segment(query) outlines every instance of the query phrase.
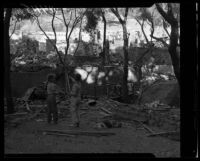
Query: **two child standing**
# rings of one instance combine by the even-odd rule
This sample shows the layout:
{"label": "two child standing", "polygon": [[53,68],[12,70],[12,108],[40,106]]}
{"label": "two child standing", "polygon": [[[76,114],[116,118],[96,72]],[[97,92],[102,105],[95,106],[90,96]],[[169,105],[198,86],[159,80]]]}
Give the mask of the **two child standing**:
{"label": "two child standing", "polygon": [[[56,103],[56,94],[58,94],[58,87],[55,82],[55,75],[53,74],[49,74],[47,80],[48,78],[47,87],[47,122],[50,123],[53,119],[53,121],[56,125],[58,121],[58,111]],[[80,106],[81,98],[81,78],[80,74],[76,74],[75,77],[72,88],[70,96],[71,96],[70,101],[70,108],[72,120],[72,125],[70,126],[79,127],[80,123],[79,106]]]}

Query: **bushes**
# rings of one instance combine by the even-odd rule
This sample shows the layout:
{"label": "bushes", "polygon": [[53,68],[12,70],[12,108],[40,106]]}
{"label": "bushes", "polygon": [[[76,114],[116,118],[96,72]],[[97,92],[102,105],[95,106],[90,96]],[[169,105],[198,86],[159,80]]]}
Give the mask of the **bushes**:
{"label": "bushes", "polygon": [[94,44],[91,42],[87,42],[81,41],[79,45],[79,47],[75,55],[76,56],[85,56],[94,55],[94,53],[93,46],[97,47],[97,48],[101,46]]}
{"label": "bushes", "polygon": [[23,36],[21,40],[19,40],[19,44],[18,42],[16,49],[16,54],[19,55],[30,53],[27,55],[32,54],[36,54],[39,47],[39,44],[37,40],[34,40],[26,36]]}

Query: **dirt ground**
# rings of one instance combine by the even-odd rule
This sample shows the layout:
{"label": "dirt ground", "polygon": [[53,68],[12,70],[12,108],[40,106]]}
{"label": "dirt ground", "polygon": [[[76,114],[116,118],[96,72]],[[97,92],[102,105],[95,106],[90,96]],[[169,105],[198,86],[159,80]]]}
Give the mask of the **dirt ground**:
{"label": "dirt ground", "polygon": [[[16,127],[4,127],[4,148],[5,154],[32,154],[55,153],[117,153],[153,153],[157,157],[180,157],[180,142],[171,140],[167,138],[161,137],[146,137],[149,133],[144,129],[135,125],[131,125],[123,126],[120,128],[98,129],[100,131],[104,131],[113,132],[117,134],[110,136],[103,136],[99,137],[91,136],[63,136],[45,135],[40,131],[43,130],[80,130],[80,129],[84,131],[89,130],[97,130],[92,127],[91,123],[92,117],[95,118],[89,111],[86,114],[82,116],[80,128],[75,128],[69,127],[70,123],[70,115],[59,121],[58,125],[50,124],[50,125],[46,123],[44,113],[42,114],[36,119],[22,123],[22,124]],[[154,130],[158,132],[163,130],[156,129],[152,127],[150,127]],[[90,117],[91,119],[86,119]]]}

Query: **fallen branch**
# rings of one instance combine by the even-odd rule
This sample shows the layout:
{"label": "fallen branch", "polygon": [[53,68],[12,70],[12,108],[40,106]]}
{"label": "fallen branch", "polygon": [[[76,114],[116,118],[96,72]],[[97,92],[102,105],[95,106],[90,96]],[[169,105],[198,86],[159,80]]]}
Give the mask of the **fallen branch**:
{"label": "fallen branch", "polygon": [[102,107],[100,107],[100,109],[108,114],[112,114],[113,113],[108,110]]}
{"label": "fallen branch", "polygon": [[129,104],[122,103],[111,99],[109,99],[109,101],[114,103],[118,105],[129,106]]}
{"label": "fallen branch", "polygon": [[108,105],[112,106],[114,108],[118,107],[117,106],[117,105],[112,103],[112,102],[108,100],[105,102],[109,104]]}
{"label": "fallen branch", "polygon": [[175,134],[179,134],[181,132],[175,131],[170,131],[168,132],[164,132],[156,133],[148,135],[148,137],[159,136],[166,135],[170,135],[173,134],[171,135]]}
{"label": "fallen branch", "polygon": [[52,132],[44,132],[43,135],[51,135],[64,136],[75,137],[75,135],[65,134],[58,133]]}
{"label": "fallen branch", "polygon": [[102,111],[101,113],[100,111],[100,114],[106,117],[108,116],[112,116],[111,115],[106,113]]}
{"label": "fallen branch", "polygon": [[32,112],[32,111],[29,106],[28,102],[25,102],[26,109],[30,112]]}
{"label": "fallen branch", "polygon": [[142,122],[141,124],[142,126],[151,133],[154,134],[155,132],[144,124]]}
{"label": "fallen branch", "polygon": [[80,112],[80,116],[87,114],[86,112],[82,112],[81,114]]}
{"label": "fallen branch", "polygon": [[26,115],[28,113],[26,112],[20,112],[22,113],[17,113],[9,114],[5,114],[5,117],[14,116],[22,115]]}
{"label": "fallen branch", "polygon": [[28,118],[26,119],[30,120],[34,118],[42,111],[47,107],[45,105],[44,107],[37,111],[31,116]]}

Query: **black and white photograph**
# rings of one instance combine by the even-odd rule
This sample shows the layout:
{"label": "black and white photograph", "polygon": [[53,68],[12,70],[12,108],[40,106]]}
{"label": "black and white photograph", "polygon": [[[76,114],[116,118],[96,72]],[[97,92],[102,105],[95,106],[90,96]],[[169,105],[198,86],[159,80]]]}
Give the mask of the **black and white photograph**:
{"label": "black and white photograph", "polygon": [[33,6],[24,6],[20,8],[3,8],[4,15],[3,19],[4,27],[4,127],[4,154],[81,154],[124,154],[150,154],[157,158],[180,158],[181,154],[180,131],[181,120],[180,107],[180,41],[181,34],[180,15],[180,3],[154,3],[150,6],[118,7],[67,7]]}

